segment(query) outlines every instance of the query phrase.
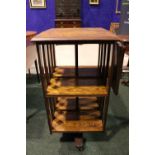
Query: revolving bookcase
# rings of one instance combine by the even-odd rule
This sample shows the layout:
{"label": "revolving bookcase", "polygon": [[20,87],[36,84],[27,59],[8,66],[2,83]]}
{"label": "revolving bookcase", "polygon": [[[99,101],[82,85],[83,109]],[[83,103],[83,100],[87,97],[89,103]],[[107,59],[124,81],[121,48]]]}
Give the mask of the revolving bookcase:
{"label": "revolving bookcase", "polygon": [[[114,34],[102,28],[54,28],[45,31],[39,34],[31,40],[36,43],[42,86],[46,109],[48,122],[50,133],[55,132],[101,132],[105,130],[106,124],[108,107],[109,101],[110,91],[113,78],[113,67],[115,55],[120,49],[117,43],[118,37]],[[78,59],[78,47],[82,44],[98,44],[99,49],[98,60],[98,65],[94,67],[90,66],[90,67],[79,66]],[[76,49],[72,52],[75,52],[75,67],[63,67],[57,66],[55,52],[55,47],[57,44],[62,45],[74,45]]]}

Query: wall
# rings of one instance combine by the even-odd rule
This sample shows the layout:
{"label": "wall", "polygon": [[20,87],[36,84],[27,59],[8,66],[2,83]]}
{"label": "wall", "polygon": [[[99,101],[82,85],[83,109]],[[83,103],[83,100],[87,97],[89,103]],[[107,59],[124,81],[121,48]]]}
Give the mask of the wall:
{"label": "wall", "polygon": [[29,6],[29,0],[26,0],[26,30],[33,30],[39,32],[40,32],[44,30],[49,28],[54,27],[55,11],[55,0],[46,0],[47,8],[43,9],[31,9]]}
{"label": "wall", "polygon": [[[120,15],[116,15],[115,12],[116,0],[100,0],[100,4],[96,6],[90,5],[89,4],[89,0],[81,0],[81,12],[82,26],[85,27],[103,27],[107,29],[111,28],[110,27],[110,23],[113,22],[119,22],[120,18]],[[45,9],[30,9],[29,6],[29,0],[26,0],[26,16],[27,14],[26,21],[26,30],[34,30],[38,32],[42,31],[49,28],[54,27],[55,11],[55,0],[46,0],[47,4],[47,8]]]}
{"label": "wall", "polygon": [[117,18],[117,15],[115,15],[115,1],[117,0],[100,0],[100,4],[98,5],[89,5],[89,0],[83,0],[82,3],[82,14],[81,14],[83,21],[83,27],[103,27],[107,29],[111,28],[110,27],[110,23],[114,20],[116,21],[119,20],[115,18]]}

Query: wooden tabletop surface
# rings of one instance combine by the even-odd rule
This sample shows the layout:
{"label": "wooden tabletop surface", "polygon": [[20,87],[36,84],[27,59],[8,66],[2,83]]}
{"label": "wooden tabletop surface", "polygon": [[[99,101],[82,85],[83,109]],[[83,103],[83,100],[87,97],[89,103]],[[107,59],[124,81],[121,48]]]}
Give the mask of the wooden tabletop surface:
{"label": "wooden tabletop surface", "polygon": [[102,28],[51,28],[53,29],[49,29],[43,32],[42,32],[34,37],[33,37],[31,41],[37,42],[38,41],[56,41],[61,42],[66,41],[106,41],[114,41],[119,40],[119,37],[111,32]]}
{"label": "wooden tabletop surface", "polygon": [[121,39],[119,40],[126,43],[129,42],[129,35],[118,35],[118,37]]}

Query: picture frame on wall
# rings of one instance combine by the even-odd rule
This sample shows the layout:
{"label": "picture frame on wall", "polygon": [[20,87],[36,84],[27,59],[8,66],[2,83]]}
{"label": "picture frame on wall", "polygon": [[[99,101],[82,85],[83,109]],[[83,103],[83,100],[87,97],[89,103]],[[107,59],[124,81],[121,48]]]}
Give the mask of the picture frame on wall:
{"label": "picture frame on wall", "polygon": [[30,6],[30,8],[46,8],[46,0],[29,0]]}
{"label": "picture frame on wall", "polygon": [[116,7],[115,12],[116,14],[120,14],[121,12],[121,0],[116,0]]}
{"label": "picture frame on wall", "polygon": [[99,4],[99,0],[89,0],[89,4],[92,5],[98,5]]}

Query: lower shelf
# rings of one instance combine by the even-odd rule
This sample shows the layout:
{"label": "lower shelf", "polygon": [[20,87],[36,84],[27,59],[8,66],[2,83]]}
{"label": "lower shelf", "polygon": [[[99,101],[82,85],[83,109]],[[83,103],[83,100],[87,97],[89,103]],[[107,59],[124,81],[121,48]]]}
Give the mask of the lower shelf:
{"label": "lower shelf", "polygon": [[98,120],[101,116],[101,114],[99,110],[92,110],[90,111],[78,111],[80,112],[76,111],[57,111],[54,113],[55,119],[56,117],[55,121],[59,123],[56,124],[58,124],[62,123],[66,121],[77,120]]}
{"label": "lower shelf", "polygon": [[51,123],[52,128],[54,132],[96,132],[103,131],[104,127],[103,121],[101,119],[101,114],[99,110],[89,110],[85,111],[55,111],[54,115],[54,119]]}
{"label": "lower shelf", "polygon": [[[99,105],[96,97],[83,98],[79,97],[79,101],[78,104],[79,110],[94,110],[99,108]],[[56,104],[56,110],[76,110],[76,103],[75,98],[76,97],[72,98],[58,97],[58,102]]]}
{"label": "lower shelf", "polygon": [[52,121],[52,125],[53,129],[52,132],[102,132],[103,130],[104,124],[102,120],[78,120],[66,121],[62,122],[60,121],[56,122],[56,120],[54,120]]}

